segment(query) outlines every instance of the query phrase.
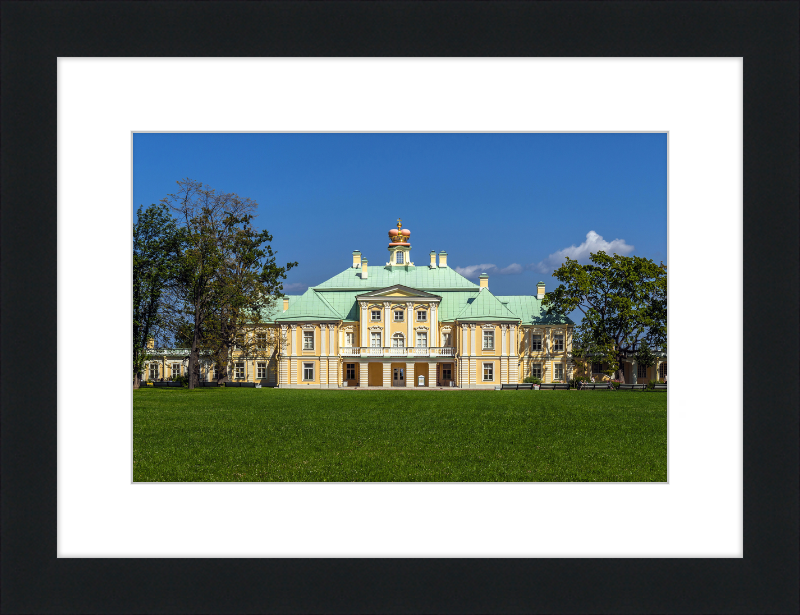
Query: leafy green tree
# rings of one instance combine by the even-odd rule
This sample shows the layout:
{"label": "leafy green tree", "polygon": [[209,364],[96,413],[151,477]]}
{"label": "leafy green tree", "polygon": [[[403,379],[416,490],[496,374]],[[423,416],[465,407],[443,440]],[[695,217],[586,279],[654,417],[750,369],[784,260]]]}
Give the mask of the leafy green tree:
{"label": "leafy green tree", "polygon": [[228,357],[237,335],[245,326],[257,323],[262,312],[280,295],[286,272],[297,263],[278,266],[270,244],[272,237],[267,231],[256,231],[251,224],[258,206],[256,202],[232,193],[218,193],[213,189],[194,180],[186,179],[178,182],[179,190],[161,201],[178,211],[187,239],[178,275],[175,295],[180,306],[176,311],[179,316],[175,328],[189,348],[189,389],[198,385],[200,373],[200,355],[204,352],[215,360],[220,380],[227,380]]}
{"label": "leafy green tree", "polygon": [[635,353],[635,358],[638,365],[648,368],[656,364],[657,357],[650,349],[646,340],[640,346]]}
{"label": "leafy green tree", "polygon": [[616,372],[624,358],[636,354],[643,343],[652,348],[666,349],[667,339],[667,266],[636,256],[609,255],[601,251],[590,255],[591,264],[583,265],[569,258],[552,275],[562,283],[555,290],[547,294],[542,303],[547,314],[566,313],[578,310],[583,314],[582,322],[576,329],[575,339],[579,340],[578,349],[584,356],[610,363]]}
{"label": "leafy green tree", "polygon": [[181,241],[176,223],[165,206],[153,204],[146,209],[138,208],[136,221],[133,225],[133,386],[137,389],[140,385],[145,363],[148,359],[147,348],[149,340],[155,341],[160,335],[165,321],[163,297],[169,282],[175,276]]}

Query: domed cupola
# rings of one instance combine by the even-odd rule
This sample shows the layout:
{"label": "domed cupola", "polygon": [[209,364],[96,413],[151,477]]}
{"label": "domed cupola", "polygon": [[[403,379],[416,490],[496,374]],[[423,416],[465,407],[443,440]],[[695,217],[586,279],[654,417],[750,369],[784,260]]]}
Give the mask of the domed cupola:
{"label": "domed cupola", "polygon": [[401,219],[398,219],[397,229],[389,229],[389,237],[391,241],[388,247],[390,255],[390,259],[386,266],[414,266],[410,259],[410,229],[402,229]]}

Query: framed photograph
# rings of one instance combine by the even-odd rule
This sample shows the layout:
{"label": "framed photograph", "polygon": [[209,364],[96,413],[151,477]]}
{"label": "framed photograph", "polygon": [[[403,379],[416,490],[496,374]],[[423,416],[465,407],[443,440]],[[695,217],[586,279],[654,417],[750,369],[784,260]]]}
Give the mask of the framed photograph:
{"label": "framed photograph", "polygon": [[[2,609],[11,612],[494,611],[793,612],[797,611],[797,186],[797,6],[789,3],[569,3],[390,3],[15,4],[3,7],[3,440]],[[138,484],[133,482],[130,370],[130,217],[135,160],[132,133],[292,132],[488,133],[643,132],[669,134],[670,399],[668,484],[440,484]],[[747,347],[766,323],[772,323],[777,352],[765,376],[754,374]],[[489,194],[493,211],[464,232],[515,224],[517,217]],[[27,363],[32,329],[57,342],[57,350],[39,353],[36,381]],[[304,224],[324,225],[350,214],[341,207]]]}

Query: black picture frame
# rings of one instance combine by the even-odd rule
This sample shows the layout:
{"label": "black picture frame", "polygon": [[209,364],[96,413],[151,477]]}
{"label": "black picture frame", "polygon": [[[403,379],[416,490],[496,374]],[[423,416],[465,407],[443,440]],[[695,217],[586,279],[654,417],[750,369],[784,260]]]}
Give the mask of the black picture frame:
{"label": "black picture frame", "polygon": [[[315,612],[716,612],[789,613],[798,612],[798,460],[798,322],[800,255],[798,112],[798,2],[748,2],[152,2],[23,2],[2,4],[2,312],[2,450],[1,602],[2,612],[98,613]],[[56,58],[81,56],[455,56],[744,57],[744,340],[757,340],[766,323],[774,333],[769,379],[744,382],[744,558],[736,559],[57,559],[56,555],[56,378],[42,386],[41,374],[57,374],[55,344],[35,349],[39,367],[34,374],[20,358],[31,352],[31,330],[45,340],[56,340],[56,126]]]}

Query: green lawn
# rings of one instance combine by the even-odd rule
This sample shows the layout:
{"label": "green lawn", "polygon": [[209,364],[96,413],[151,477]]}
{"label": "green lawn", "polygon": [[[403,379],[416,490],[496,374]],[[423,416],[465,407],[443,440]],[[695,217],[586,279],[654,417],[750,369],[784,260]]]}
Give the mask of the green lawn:
{"label": "green lawn", "polygon": [[133,481],[431,481],[667,481],[667,394],[659,392],[613,391],[343,391],[205,388],[192,391],[185,389],[146,389],[133,391]]}

